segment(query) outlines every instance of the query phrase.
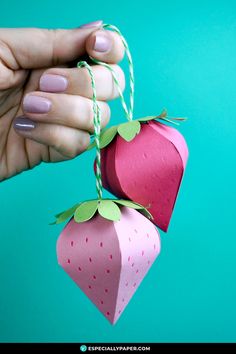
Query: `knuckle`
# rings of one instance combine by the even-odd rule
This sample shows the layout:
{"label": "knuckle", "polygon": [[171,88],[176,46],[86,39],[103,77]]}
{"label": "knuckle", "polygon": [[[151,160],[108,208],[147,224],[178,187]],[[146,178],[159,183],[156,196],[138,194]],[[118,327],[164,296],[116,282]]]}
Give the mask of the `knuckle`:
{"label": "knuckle", "polygon": [[61,127],[57,126],[54,126],[53,129],[48,129],[47,131],[48,139],[51,143],[56,149],[61,150],[61,149],[63,145],[63,139],[60,139],[61,133]]}
{"label": "knuckle", "polygon": [[90,101],[87,108],[87,121],[88,131],[94,131],[94,114],[93,105],[92,101]]}
{"label": "knuckle", "polygon": [[41,76],[48,74],[52,74],[54,69],[52,68],[48,68],[50,69],[46,69],[45,72],[44,70]]}
{"label": "knuckle", "polygon": [[52,60],[53,62],[53,66],[55,66],[59,65],[60,62],[59,57],[59,53],[61,49],[61,48],[56,45],[58,42],[58,40],[59,30],[55,29],[49,29],[48,32],[49,36],[50,34],[51,42],[50,40],[51,45],[50,47]]}
{"label": "knuckle", "polygon": [[69,74],[67,69],[66,71],[66,68],[59,67],[55,67],[53,68],[49,68],[43,71],[40,77],[39,81],[40,85],[41,83],[42,78],[46,75],[59,75],[64,77],[68,79],[69,79]]}
{"label": "knuckle", "polygon": [[0,64],[1,73],[0,78],[0,90],[4,90],[7,89],[12,86],[12,80],[13,82],[12,77],[13,77],[9,71],[10,70],[8,70],[4,68],[2,70],[2,65]]}
{"label": "knuckle", "polygon": [[68,158],[72,159],[76,157],[79,153],[77,151],[74,147],[70,147],[69,149],[63,150],[65,151],[64,153]]}
{"label": "knuckle", "polygon": [[[111,114],[111,110],[109,106],[106,102],[100,102],[98,103],[101,113],[101,126],[103,127],[107,125],[110,119]],[[88,120],[87,118],[88,126],[88,130],[89,132],[93,132],[94,130],[94,115],[93,106],[92,102],[91,102],[88,108]]]}
{"label": "knuckle", "polygon": [[107,103],[103,103],[103,110],[102,108],[103,115],[106,121],[108,122],[110,118],[111,114],[111,110],[108,104]]}
{"label": "knuckle", "polygon": [[79,155],[86,150],[90,142],[90,138],[88,133],[84,133],[77,141],[75,144],[71,144],[70,142],[69,146],[66,146],[64,150],[67,157],[71,158],[72,159]]}
{"label": "knuckle", "polygon": [[121,67],[117,65],[115,69],[116,73],[118,77],[119,83],[122,90],[123,92],[125,88],[125,76],[124,72]]}
{"label": "knuckle", "polygon": [[90,75],[87,69],[85,68],[80,68],[78,72],[79,74],[79,78],[80,86],[83,87],[83,91],[89,96],[92,96],[91,80]]}
{"label": "knuckle", "polygon": [[49,129],[48,132],[48,140],[50,141],[50,145],[56,150],[65,156],[71,159],[75,157],[76,155],[76,150],[74,146],[64,133],[62,128],[60,126],[56,126],[52,128],[54,129]]}
{"label": "knuckle", "polygon": [[90,143],[90,135],[88,133],[84,133],[80,140],[80,145],[78,154],[79,153],[81,153],[81,152],[86,150]]}
{"label": "knuckle", "polygon": [[108,123],[110,119],[111,114],[111,110],[108,104],[104,102],[102,102],[100,103],[101,115],[101,124],[102,128],[106,126]]}

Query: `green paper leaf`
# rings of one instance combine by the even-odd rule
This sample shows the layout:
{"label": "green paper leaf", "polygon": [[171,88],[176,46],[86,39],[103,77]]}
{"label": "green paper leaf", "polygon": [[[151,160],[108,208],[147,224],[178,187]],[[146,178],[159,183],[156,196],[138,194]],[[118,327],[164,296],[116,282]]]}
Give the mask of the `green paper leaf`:
{"label": "green paper leaf", "polygon": [[77,204],[63,212],[60,213],[55,216],[56,217],[56,221],[52,223],[51,224],[51,225],[56,224],[58,224],[65,221],[73,215],[75,211],[79,204]]}
{"label": "green paper leaf", "polygon": [[170,124],[178,125],[179,127],[179,123],[173,120],[171,120],[167,118],[159,118],[159,120],[163,120],[165,122],[172,123]]}
{"label": "green paper leaf", "polygon": [[86,150],[87,151],[88,151],[92,149],[96,146],[95,142],[93,141],[94,142],[90,143]]}
{"label": "green paper leaf", "polygon": [[156,116],[149,116],[141,118],[138,119],[139,122],[144,122],[152,120],[161,119],[165,119],[167,116],[167,111],[165,108],[160,115]]}
{"label": "green paper leaf", "polygon": [[146,217],[149,219],[153,219],[152,215],[151,214],[145,207],[138,203],[133,202],[129,200],[113,200],[114,202],[123,206],[124,206],[138,210],[141,213]]}
{"label": "green paper leaf", "polygon": [[81,223],[89,220],[93,217],[97,210],[98,206],[98,200],[90,200],[92,201],[87,201],[80,204],[77,208],[74,214],[74,219],[77,223]]}
{"label": "green paper leaf", "polygon": [[152,220],[153,218],[152,214],[145,208],[141,209],[138,211],[143,214],[143,215],[149,219],[151,219]]}
{"label": "green paper leaf", "polygon": [[98,205],[98,211],[99,213],[102,217],[112,221],[116,221],[120,220],[121,213],[119,207],[111,200],[101,200]]}
{"label": "green paper leaf", "polygon": [[[100,137],[100,147],[101,149],[107,146],[114,138],[117,133],[117,130],[118,126],[113,126],[109,128],[102,131]],[[94,140],[92,143],[91,142],[87,148],[87,152],[88,151],[92,149],[96,146],[95,141]]]}
{"label": "green paper leaf", "polygon": [[144,122],[157,119],[157,116],[148,116],[146,117],[145,117],[137,119],[139,122]]}
{"label": "green paper leaf", "polygon": [[145,208],[141,205],[137,203],[135,203],[129,200],[113,200],[114,202],[123,206],[124,206],[135,209],[143,209]]}
{"label": "green paper leaf", "polygon": [[109,128],[102,133],[100,139],[100,147],[101,149],[107,146],[113,139],[117,133],[118,126],[113,126]]}
{"label": "green paper leaf", "polygon": [[140,122],[146,122],[152,120],[157,120],[167,122],[171,124],[177,125],[178,126],[180,121],[181,122],[186,121],[187,118],[173,117],[168,117],[167,111],[165,108],[162,113],[160,115],[156,116],[150,116],[142,118],[136,119]]}
{"label": "green paper leaf", "polygon": [[118,132],[121,137],[128,142],[132,141],[137,134],[139,134],[141,127],[141,126],[138,120],[135,120],[130,122],[122,124],[118,126]]}
{"label": "green paper leaf", "polygon": [[180,125],[179,122],[183,122],[187,120],[187,118],[185,117],[161,117],[158,119],[168,122],[172,124],[179,125]]}

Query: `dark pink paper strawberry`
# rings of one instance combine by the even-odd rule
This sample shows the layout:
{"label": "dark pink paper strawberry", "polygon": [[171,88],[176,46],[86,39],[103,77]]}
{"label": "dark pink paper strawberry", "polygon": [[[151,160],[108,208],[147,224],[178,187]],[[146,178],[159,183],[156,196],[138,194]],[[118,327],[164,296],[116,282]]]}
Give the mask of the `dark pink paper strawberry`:
{"label": "dark pink paper strawberry", "polygon": [[[185,141],[182,135],[175,129],[171,127],[155,121],[150,121],[140,124],[137,120],[126,124],[129,130],[127,134],[129,142],[117,134],[117,127],[114,127],[111,136],[113,140],[111,138],[107,139],[105,133],[101,140],[104,147],[101,151],[101,157],[102,179],[104,187],[113,194],[120,198],[129,199],[141,204],[148,208],[154,219],[153,222],[163,230],[167,231],[180,186],[188,156],[188,149]],[[137,135],[131,139],[129,137],[132,125],[136,129]],[[106,140],[110,140],[108,146]],[[140,119],[141,122],[146,119]]]}
{"label": "dark pink paper strawberry", "polygon": [[[160,240],[158,231],[153,224],[144,216],[136,210],[126,207],[122,207],[120,221],[114,221],[107,220],[97,213],[89,220],[84,222],[76,223],[72,218],[62,232],[57,243],[57,250],[58,262],[68,274],[106,317],[111,323],[115,323],[123,311],[159,253],[160,251]],[[89,205],[88,212],[92,215],[95,209],[91,212],[94,207],[94,202],[90,202],[92,209]]]}

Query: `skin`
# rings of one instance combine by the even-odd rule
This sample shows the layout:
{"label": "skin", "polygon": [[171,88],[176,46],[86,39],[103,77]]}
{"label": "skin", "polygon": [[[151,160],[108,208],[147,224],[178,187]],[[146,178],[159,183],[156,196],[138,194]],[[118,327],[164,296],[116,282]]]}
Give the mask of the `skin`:
{"label": "skin", "polygon": [[[34,167],[42,162],[55,162],[67,160],[75,157],[85,151],[90,141],[90,134],[93,130],[92,95],[90,78],[85,68],[77,69],[75,64],[86,54],[112,65],[117,74],[120,84],[123,89],[125,84],[124,75],[121,69],[117,64],[122,58],[124,53],[123,45],[118,35],[110,31],[105,31],[98,26],[98,28],[80,28],[72,30],[17,29],[0,29],[0,182],[23,171]],[[116,98],[118,94],[113,82],[111,74],[106,68],[94,64],[93,69],[95,79],[98,99],[102,114],[102,127],[108,123],[110,116],[110,110],[106,101]],[[69,85],[64,93],[43,92],[40,88],[40,78],[45,74],[52,74],[61,75],[67,78]],[[43,114],[26,112],[24,106],[25,99],[29,95],[41,96],[51,100],[51,108],[49,112]],[[31,131],[19,131],[14,128],[14,119],[22,115],[36,122],[36,127]],[[95,37],[100,35],[105,36],[110,42],[109,50],[101,52],[94,50]]]}

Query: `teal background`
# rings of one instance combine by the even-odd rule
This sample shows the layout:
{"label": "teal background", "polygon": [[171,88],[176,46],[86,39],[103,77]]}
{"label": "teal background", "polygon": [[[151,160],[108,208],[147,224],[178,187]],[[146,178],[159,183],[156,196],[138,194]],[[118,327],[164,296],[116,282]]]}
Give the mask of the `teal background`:
{"label": "teal background", "polygon": [[[0,253],[0,342],[51,342],[182,342],[236,342],[236,286],[235,277],[236,259],[235,255],[236,241],[234,226],[235,216],[235,144],[236,122],[235,90],[236,74],[236,1],[169,1],[93,1],[25,1],[3,0],[1,4],[1,27],[31,26],[71,28],[96,19],[115,24],[123,31],[130,45],[135,65],[136,85],[135,113],[137,117],[159,113],[163,107],[167,107],[171,116],[186,116],[190,119],[179,127],[189,145],[190,157],[185,176],[168,233],[162,233],[162,252],[119,321],[114,327],[110,325],[58,265],[55,252],[55,245],[62,226],[47,226],[54,214],[73,204],[77,201],[93,197],[95,192],[92,168],[94,153],[85,154],[70,162],[41,166],[2,183],[0,187],[1,212]],[[119,102],[112,104],[112,123],[120,122],[123,118]]]}

